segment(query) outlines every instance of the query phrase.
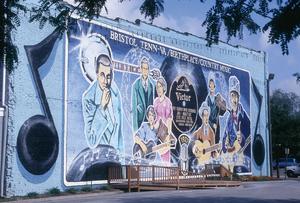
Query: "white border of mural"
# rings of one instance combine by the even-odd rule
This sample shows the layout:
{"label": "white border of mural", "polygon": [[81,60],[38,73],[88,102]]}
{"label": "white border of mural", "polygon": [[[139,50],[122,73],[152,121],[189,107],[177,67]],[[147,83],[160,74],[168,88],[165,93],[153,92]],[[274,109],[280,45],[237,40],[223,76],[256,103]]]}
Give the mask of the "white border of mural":
{"label": "white border of mural", "polygon": [[[63,178],[65,186],[77,186],[81,185],[100,184],[104,184],[108,182],[105,180],[95,181],[73,182],[69,182],[66,180],[67,168],[67,145],[66,140],[68,132],[67,133],[68,125],[68,112],[67,114],[68,106],[67,102],[68,88],[67,90],[68,84],[68,55],[69,49],[68,51],[69,42],[67,34],[65,34],[64,37],[65,42],[64,51],[65,56],[64,69],[64,107],[64,143],[63,156],[64,158],[63,163],[64,163],[63,170]],[[242,69],[235,66],[231,65],[202,56],[198,54],[194,53],[171,46],[145,37],[140,36],[134,33],[123,30],[120,28],[114,27],[110,25],[98,22],[94,20],[81,19],[78,15],[71,15],[72,18],[80,20],[93,24],[125,34],[129,35],[135,38],[137,38],[160,45],[165,47],[174,49],[184,53],[199,57],[205,59],[218,63],[222,65],[228,66],[248,73],[249,77],[249,110],[250,116],[252,111],[251,106],[251,94],[252,90],[251,77],[250,71]],[[252,141],[253,137],[252,132],[251,117],[249,117],[250,121],[250,131],[251,141],[250,145],[251,151],[251,169],[253,165],[252,160]],[[251,175],[252,172],[248,173],[243,173],[243,175]]]}

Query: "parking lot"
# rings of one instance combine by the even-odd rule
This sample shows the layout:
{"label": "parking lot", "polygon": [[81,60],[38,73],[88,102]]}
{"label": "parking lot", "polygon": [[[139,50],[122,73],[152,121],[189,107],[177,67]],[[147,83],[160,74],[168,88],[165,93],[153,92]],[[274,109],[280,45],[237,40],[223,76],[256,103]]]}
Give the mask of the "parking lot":
{"label": "parking lot", "polygon": [[[291,179],[296,179],[294,178],[290,178],[286,176],[285,175],[285,169],[284,168],[280,168],[279,171],[279,178],[284,179],[284,178]],[[277,170],[276,169],[274,170],[273,168],[273,177],[277,177]],[[297,178],[300,179],[300,176]]]}

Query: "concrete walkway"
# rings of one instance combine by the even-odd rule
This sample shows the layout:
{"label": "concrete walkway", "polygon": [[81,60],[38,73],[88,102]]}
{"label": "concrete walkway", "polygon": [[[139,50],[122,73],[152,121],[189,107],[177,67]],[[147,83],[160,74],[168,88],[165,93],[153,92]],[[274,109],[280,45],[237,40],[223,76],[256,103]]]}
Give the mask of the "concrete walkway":
{"label": "concrete walkway", "polygon": [[30,200],[16,201],[14,202],[31,203],[41,202],[46,203],[96,203],[102,202],[115,203],[130,203],[134,202],[141,203],[194,203],[199,202],[206,203],[204,202],[213,203],[226,203],[239,202],[246,203],[250,202],[261,203],[285,202],[296,203],[300,203],[300,179],[296,179],[294,180],[275,181],[257,182],[244,182],[240,187],[230,188],[200,189],[196,190],[162,191],[141,192],[139,193],[135,192],[129,193],[112,192],[96,193],[80,195],[74,195]]}

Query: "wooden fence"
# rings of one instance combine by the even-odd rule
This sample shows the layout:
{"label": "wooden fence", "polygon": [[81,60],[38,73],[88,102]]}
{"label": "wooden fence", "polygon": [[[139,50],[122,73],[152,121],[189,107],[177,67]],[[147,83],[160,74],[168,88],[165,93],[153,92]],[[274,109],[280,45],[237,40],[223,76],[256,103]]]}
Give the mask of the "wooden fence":
{"label": "wooden fence", "polygon": [[[129,165],[124,165],[117,167],[110,167],[108,170],[108,184],[121,188],[127,188],[129,192],[135,187],[139,192],[141,188],[152,188],[156,187],[163,188],[176,188],[177,190],[181,187],[191,187],[189,186],[197,187],[213,185],[219,186],[216,183],[220,183],[221,185],[230,186],[229,182],[224,183],[224,177],[232,177],[232,173],[220,164],[206,164],[204,170],[200,173],[195,173],[191,172],[183,171],[178,167],[161,166]],[[231,182],[235,187],[236,182]],[[213,177],[214,182],[210,181]],[[215,182],[217,180],[220,182]]]}

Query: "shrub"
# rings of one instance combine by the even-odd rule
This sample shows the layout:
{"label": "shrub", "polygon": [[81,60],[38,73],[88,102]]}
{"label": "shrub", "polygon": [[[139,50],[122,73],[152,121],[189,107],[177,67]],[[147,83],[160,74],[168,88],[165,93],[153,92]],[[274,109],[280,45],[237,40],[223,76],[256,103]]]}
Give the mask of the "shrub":
{"label": "shrub", "polygon": [[27,194],[27,197],[32,198],[34,198],[38,196],[39,194],[36,192],[31,192]]}
{"label": "shrub", "polygon": [[92,188],[87,186],[82,188],[81,187],[81,191],[86,192],[91,192],[92,190]]}
{"label": "shrub", "polygon": [[54,187],[56,188],[52,188],[48,190],[48,193],[51,195],[60,195],[61,192],[58,188]]}
{"label": "shrub", "polygon": [[70,188],[68,189],[64,191],[71,194],[73,194],[77,193],[77,190],[73,188]]}

